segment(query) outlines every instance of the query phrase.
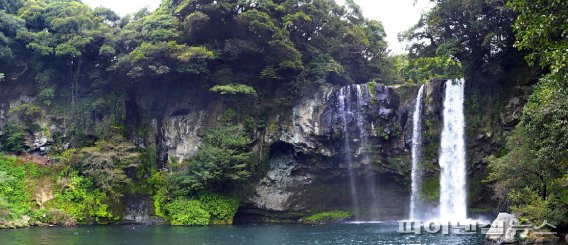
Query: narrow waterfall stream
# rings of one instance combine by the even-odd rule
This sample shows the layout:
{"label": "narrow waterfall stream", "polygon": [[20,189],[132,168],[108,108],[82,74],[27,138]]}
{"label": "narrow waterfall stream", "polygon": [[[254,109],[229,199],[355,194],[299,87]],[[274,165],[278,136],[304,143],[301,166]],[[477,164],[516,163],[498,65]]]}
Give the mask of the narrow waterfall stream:
{"label": "narrow waterfall stream", "polygon": [[414,220],[423,218],[417,213],[417,204],[419,196],[419,191],[421,179],[421,172],[419,166],[421,154],[422,136],[422,99],[423,95],[424,85],[422,85],[419,90],[416,99],[414,111],[413,115],[412,146],[411,153],[412,151],[412,164],[411,177],[412,181],[411,186],[410,211],[409,219]]}
{"label": "narrow waterfall stream", "polygon": [[465,122],[463,106],[464,102],[464,94],[465,80],[461,79],[446,82],[443,115],[443,129],[441,137],[440,147],[439,164],[441,169],[440,178],[440,190],[439,219],[444,220],[455,221],[467,219],[467,215],[466,170],[466,166],[465,162],[466,158],[464,133],[465,135]]}
{"label": "narrow waterfall stream", "polygon": [[[349,85],[341,88],[338,93],[339,109],[341,115],[343,136],[344,137],[343,146],[349,181],[352,207],[355,220],[372,216],[377,214],[378,202],[376,192],[376,184],[368,152],[369,150],[369,135],[364,112],[371,95],[366,84]],[[366,217],[361,217],[362,208]],[[357,164],[353,164],[356,159]],[[358,174],[355,169],[359,169]]]}
{"label": "narrow waterfall stream", "polygon": [[379,205],[375,187],[376,183],[374,178],[372,174],[371,162],[369,158],[368,149],[370,147],[369,143],[368,134],[367,130],[365,126],[365,121],[363,113],[363,109],[365,105],[365,101],[369,101],[370,94],[368,88],[367,84],[360,84],[355,85],[357,93],[356,104],[355,119],[359,134],[360,146],[359,151],[357,154],[361,156],[364,169],[366,173],[371,173],[370,177],[365,178],[366,186],[366,190],[369,192],[370,196],[368,203],[369,211],[370,216],[376,216]]}
{"label": "narrow waterfall stream", "polygon": [[351,148],[348,119],[352,115],[351,108],[351,93],[350,86],[345,86],[347,87],[342,87],[339,91],[339,109],[341,112],[341,118],[343,122],[343,131],[344,143],[343,147],[346,155],[345,156],[346,162],[347,160],[348,175],[350,187],[350,192],[353,210],[355,219],[359,219],[359,211],[358,196],[353,163],[353,158],[351,154]]}

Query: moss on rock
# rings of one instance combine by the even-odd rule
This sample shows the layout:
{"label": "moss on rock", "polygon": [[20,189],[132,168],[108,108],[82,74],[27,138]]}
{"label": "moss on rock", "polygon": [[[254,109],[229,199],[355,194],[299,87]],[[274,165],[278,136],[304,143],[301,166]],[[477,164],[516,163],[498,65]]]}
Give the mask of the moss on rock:
{"label": "moss on rock", "polygon": [[339,211],[335,210],[337,211],[329,211],[317,213],[311,215],[300,220],[299,222],[303,224],[326,224],[340,222],[348,219],[353,215],[349,212],[345,211]]}

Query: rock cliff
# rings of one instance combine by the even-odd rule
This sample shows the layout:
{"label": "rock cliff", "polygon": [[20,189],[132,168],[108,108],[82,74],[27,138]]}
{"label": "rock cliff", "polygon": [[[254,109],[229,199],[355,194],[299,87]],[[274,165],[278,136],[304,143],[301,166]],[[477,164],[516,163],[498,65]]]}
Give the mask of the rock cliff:
{"label": "rock cliff", "polygon": [[[361,85],[351,85],[343,88],[327,86],[296,102],[291,109],[268,113],[265,126],[257,129],[254,149],[260,154],[267,167],[266,173],[252,188],[252,194],[239,209],[234,222],[294,222],[309,213],[331,210],[352,210],[352,201],[348,171],[351,166],[355,183],[359,188],[357,200],[361,205],[361,217],[371,219],[390,220],[406,218],[410,187],[410,147],[412,135],[412,115],[418,86],[385,86],[373,83]],[[202,91],[160,91],[170,96],[155,96],[153,88],[145,88],[130,96],[127,103],[126,121],[131,141],[142,148],[155,147],[161,167],[167,169],[169,161],[182,161],[194,155],[198,150],[204,130],[212,126],[225,109],[227,101]],[[422,198],[434,205],[438,197],[438,172],[437,157],[444,86],[444,81],[434,80],[426,85],[424,119],[424,182],[422,190]],[[508,95],[499,99],[507,102],[502,110],[493,110],[491,115],[481,115],[497,122],[493,129],[481,133],[478,125],[475,136],[468,131],[468,161],[470,178],[479,178],[485,174],[485,157],[499,148],[498,138],[518,122],[519,110],[525,102],[517,96]],[[24,153],[40,155],[46,155],[52,147],[68,148],[72,142],[56,142],[53,136],[63,134],[66,125],[63,117],[56,112],[39,108],[38,114],[31,119],[37,127],[27,129]],[[9,94],[5,92],[0,100],[0,129],[17,117],[24,121],[26,113],[20,114],[13,112],[36,100],[33,94],[22,88]],[[95,132],[97,123],[103,123],[100,118],[94,117],[85,130]],[[476,180],[470,188],[478,192],[488,188]],[[477,88],[467,88],[470,104]],[[374,183],[375,190],[368,190],[369,183]],[[346,156],[350,156],[352,163],[348,165]],[[475,206],[479,199],[469,201]],[[135,202],[126,206],[138,206]],[[71,139],[65,134],[63,139]],[[7,132],[0,131],[0,136]]]}

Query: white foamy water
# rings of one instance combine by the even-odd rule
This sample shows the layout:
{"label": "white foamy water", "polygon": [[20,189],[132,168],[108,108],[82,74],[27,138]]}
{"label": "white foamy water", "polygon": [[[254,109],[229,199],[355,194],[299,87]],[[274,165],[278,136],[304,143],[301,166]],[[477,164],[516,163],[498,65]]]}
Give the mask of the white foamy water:
{"label": "white foamy water", "polygon": [[443,129],[441,137],[439,161],[441,170],[440,177],[440,192],[439,215],[439,220],[467,220],[466,166],[465,162],[466,158],[464,133],[465,135],[465,122],[463,106],[464,102],[464,93],[465,81],[461,79],[446,82],[443,116]]}
{"label": "white foamy water", "polygon": [[421,218],[416,211],[419,192],[419,185],[421,177],[420,174],[419,165],[422,140],[422,115],[422,99],[423,95],[424,85],[422,85],[419,90],[416,99],[413,117],[413,124],[412,147],[412,161],[411,180],[412,178],[411,189],[410,212],[409,218],[413,220]]}

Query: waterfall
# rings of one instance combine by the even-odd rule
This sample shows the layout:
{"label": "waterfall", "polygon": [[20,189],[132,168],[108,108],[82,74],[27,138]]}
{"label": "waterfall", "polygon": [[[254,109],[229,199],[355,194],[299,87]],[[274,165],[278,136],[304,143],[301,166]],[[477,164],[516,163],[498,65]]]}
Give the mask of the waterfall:
{"label": "waterfall", "polygon": [[363,116],[363,109],[365,105],[365,96],[370,97],[367,84],[361,85],[355,85],[357,93],[356,106],[356,113],[355,117],[356,123],[358,129],[360,142],[359,155],[361,156],[364,169],[366,173],[371,173],[370,177],[365,178],[366,186],[367,190],[369,194],[369,199],[368,203],[370,210],[370,215],[377,215],[376,211],[378,207],[378,198],[376,194],[375,185],[376,185],[374,177],[372,173],[372,168],[368,153],[368,149],[370,146],[368,140],[368,133],[365,127],[365,120]]}
{"label": "waterfall", "polygon": [[351,95],[350,86],[342,87],[339,91],[339,95],[338,99],[339,103],[339,108],[343,125],[343,131],[344,143],[343,147],[345,152],[345,158],[347,162],[349,183],[350,185],[351,199],[354,212],[355,219],[359,219],[359,210],[358,197],[356,183],[353,166],[353,159],[351,153],[351,148],[349,132],[348,118],[352,115],[351,108]]}
{"label": "waterfall", "polygon": [[464,92],[465,80],[461,80],[447,81],[446,84],[443,113],[443,129],[441,137],[439,163],[441,169],[440,178],[440,191],[439,218],[442,220],[467,220],[466,186],[465,141],[464,137],[465,123],[463,107],[464,99]]}
{"label": "waterfall", "polygon": [[[375,188],[375,176],[373,172],[371,161],[368,153],[369,149],[369,134],[367,131],[364,111],[367,105],[371,95],[366,84],[360,85],[350,85],[340,88],[337,95],[338,101],[338,108],[342,124],[343,138],[343,150],[345,153],[345,160],[347,164],[347,170],[349,181],[354,216],[356,220],[360,219],[360,215],[361,207],[365,207],[366,214],[377,215],[378,200]],[[359,163],[360,169],[359,175],[355,174],[354,158]]]}
{"label": "waterfall", "polygon": [[416,99],[413,116],[413,125],[412,146],[411,150],[412,158],[412,164],[411,177],[412,181],[411,186],[410,214],[410,220],[420,219],[421,217],[417,216],[416,211],[417,207],[416,203],[418,198],[419,192],[419,187],[421,176],[419,166],[421,154],[422,135],[422,99],[423,95],[424,85],[422,85],[419,90]]}

